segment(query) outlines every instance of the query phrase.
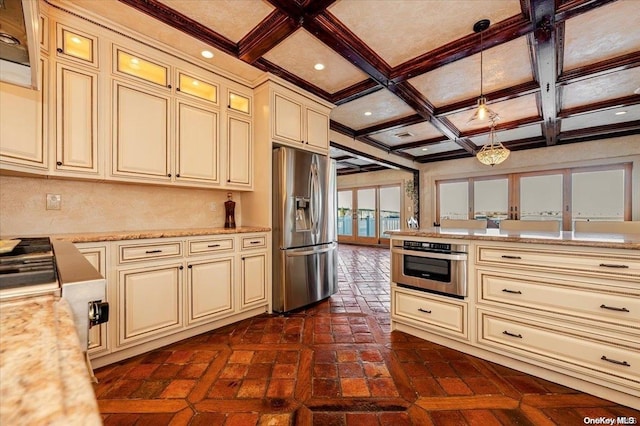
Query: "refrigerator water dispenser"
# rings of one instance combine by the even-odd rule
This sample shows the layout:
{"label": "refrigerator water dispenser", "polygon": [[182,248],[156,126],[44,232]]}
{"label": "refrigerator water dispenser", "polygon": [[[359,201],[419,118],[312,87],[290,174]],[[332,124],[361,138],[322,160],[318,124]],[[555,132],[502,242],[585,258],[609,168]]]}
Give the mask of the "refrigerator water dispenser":
{"label": "refrigerator water dispenser", "polygon": [[295,197],[296,212],[295,223],[295,231],[298,232],[310,231],[311,222],[310,219],[310,199],[307,197]]}

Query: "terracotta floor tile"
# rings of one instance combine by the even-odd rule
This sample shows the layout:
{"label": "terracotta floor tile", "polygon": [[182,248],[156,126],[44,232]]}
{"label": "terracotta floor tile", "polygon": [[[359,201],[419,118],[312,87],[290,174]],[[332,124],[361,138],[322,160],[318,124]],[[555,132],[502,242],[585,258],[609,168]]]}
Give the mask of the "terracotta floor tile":
{"label": "terracotta floor tile", "polygon": [[367,384],[367,380],[363,378],[341,378],[340,381],[341,392],[344,397],[366,397],[370,396],[370,391]]}
{"label": "terracotta floor tile", "polygon": [[[356,247],[340,244],[339,249],[339,292],[326,300],[286,315],[260,315],[97,370],[100,383],[94,385],[105,425],[176,424],[228,426],[262,425],[275,426],[320,425],[378,426],[429,425],[532,425],[532,418],[542,425],[571,423],[582,424],[584,417],[639,416],[637,411],[492,363],[398,331],[391,331],[389,271],[389,250],[385,248]],[[501,400],[510,409],[474,409],[474,403]],[[424,401],[430,401],[435,409],[426,410]],[[441,412],[439,402],[451,408]],[[139,413],[154,408],[159,412]]]}
{"label": "terracotta floor tile", "polygon": [[169,384],[160,395],[161,398],[185,398],[190,392],[196,384],[196,380],[175,380],[169,383]]}
{"label": "terracotta floor tile", "polygon": [[242,383],[238,391],[237,396],[239,398],[260,398],[264,397],[267,387],[267,381],[264,379],[261,380],[257,379],[245,379]]}

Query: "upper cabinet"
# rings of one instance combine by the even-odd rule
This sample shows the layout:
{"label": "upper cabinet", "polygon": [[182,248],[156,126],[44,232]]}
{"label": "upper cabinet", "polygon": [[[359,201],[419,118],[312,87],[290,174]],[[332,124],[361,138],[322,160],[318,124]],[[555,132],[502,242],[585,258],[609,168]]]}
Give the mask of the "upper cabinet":
{"label": "upper cabinet", "polygon": [[58,23],[56,31],[56,57],[59,58],[76,62],[80,64],[95,67],[99,67],[98,58],[98,40],[96,36],[74,29]]}
{"label": "upper cabinet", "polygon": [[273,142],[326,154],[329,148],[329,116],[331,108],[329,104],[312,98],[275,83],[269,82],[260,87],[259,91],[268,91],[268,100],[264,93],[260,98],[263,103],[267,101],[271,114],[266,118],[270,121],[271,137]]}

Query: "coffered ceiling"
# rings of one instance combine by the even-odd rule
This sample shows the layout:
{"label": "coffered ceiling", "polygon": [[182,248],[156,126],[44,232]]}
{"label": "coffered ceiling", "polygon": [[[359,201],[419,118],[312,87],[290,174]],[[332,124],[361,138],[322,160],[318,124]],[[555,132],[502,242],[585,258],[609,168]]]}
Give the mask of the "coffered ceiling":
{"label": "coffered ceiling", "polygon": [[[337,105],[331,116],[331,129],[384,150],[422,163],[472,156],[487,140],[489,124],[470,122],[481,87],[481,55],[482,51],[482,87],[490,108],[499,114],[497,138],[513,151],[640,133],[640,0],[131,0],[107,1],[118,8],[106,6],[107,0],[68,0],[147,34],[149,22],[125,14],[124,8],[162,22],[217,52],[211,63],[224,69],[231,59],[255,70],[271,72]],[[334,148],[332,157],[352,156],[353,171],[380,166]],[[488,18],[492,24],[482,34],[473,32],[474,22]],[[325,66],[321,71],[313,67],[320,62]]]}

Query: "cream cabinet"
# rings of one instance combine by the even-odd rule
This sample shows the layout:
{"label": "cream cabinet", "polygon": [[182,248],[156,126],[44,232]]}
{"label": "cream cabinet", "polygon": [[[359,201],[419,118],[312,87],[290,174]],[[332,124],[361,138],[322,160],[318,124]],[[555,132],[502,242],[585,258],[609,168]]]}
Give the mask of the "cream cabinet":
{"label": "cream cabinet", "polygon": [[176,175],[176,181],[186,181],[212,183],[219,183],[219,115],[217,111],[204,105],[178,100],[176,104]]}
{"label": "cream cabinet", "polygon": [[267,254],[263,252],[261,253],[249,253],[241,255],[241,309],[245,309],[254,305],[267,303],[268,292],[267,285]]}
{"label": "cream cabinet", "polygon": [[189,261],[187,269],[188,273],[187,282],[187,324],[190,325],[199,322],[215,319],[233,313],[235,308],[234,298],[235,266],[235,260],[234,256],[225,255],[205,260]]}
{"label": "cream cabinet", "polygon": [[35,90],[11,84],[0,82],[0,168],[13,171],[36,174],[46,174],[48,170],[47,123],[48,118],[47,109],[49,99],[48,95],[49,85],[48,60],[42,57],[40,67],[41,90]]}
{"label": "cream cabinet", "polygon": [[117,80],[113,80],[112,143],[112,175],[147,180],[171,181],[170,164],[172,160],[171,154],[170,135],[171,127],[169,119],[171,100],[169,94]]}
{"label": "cream cabinet", "polygon": [[252,123],[250,118],[228,113],[227,120],[227,159],[226,163],[227,177],[227,186],[232,187],[239,187],[252,188],[253,184],[253,152],[252,129]]}
{"label": "cream cabinet", "polygon": [[329,146],[329,121],[330,106],[310,98],[274,83],[268,83],[270,89],[271,135],[274,142],[323,153],[327,153]]}
{"label": "cream cabinet", "polygon": [[96,176],[101,173],[98,145],[98,74],[96,70],[82,68],[59,62],[56,67],[56,105],[55,112],[56,122],[55,165],[53,169],[56,174],[74,174],[78,173]]}
{"label": "cream cabinet", "polygon": [[135,342],[145,341],[177,331],[183,327],[183,272],[184,267],[182,262],[171,262],[161,265],[150,265],[118,270],[118,296],[117,300],[118,346],[122,346]]}
{"label": "cream cabinet", "polygon": [[[98,272],[104,277],[107,283],[106,293],[106,297],[105,301],[109,302],[111,289],[109,285],[110,280],[107,271],[109,263],[107,259],[109,251],[107,245],[103,244],[86,243],[84,244],[75,244],[78,249]],[[109,322],[107,322],[90,328],[88,336],[89,340],[88,349],[89,356],[96,356],[110,351],[110,345],[108,336]]]}

